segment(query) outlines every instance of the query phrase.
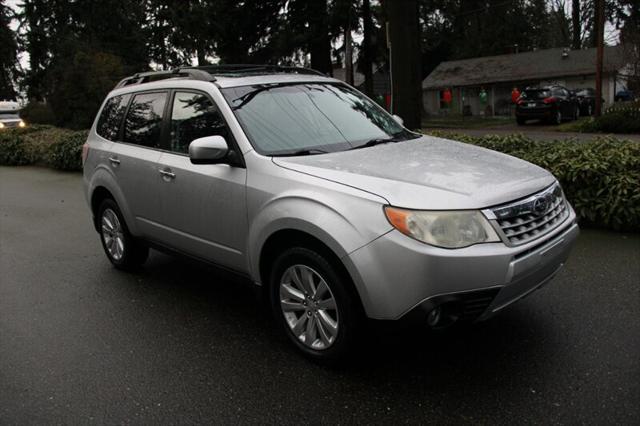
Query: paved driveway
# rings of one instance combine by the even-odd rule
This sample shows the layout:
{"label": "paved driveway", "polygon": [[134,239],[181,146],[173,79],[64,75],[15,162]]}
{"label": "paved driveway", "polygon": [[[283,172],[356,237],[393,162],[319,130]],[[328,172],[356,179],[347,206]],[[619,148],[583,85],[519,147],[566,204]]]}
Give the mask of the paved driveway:
{"label": "paved driveway", "polygon": [[346,369],[334,370],[317,366],[299,357],[279,334],[246,284],[208,267],[154,253],[144,269],[132,275],[114,270],[104,257],[82,196],[80,176],[35,168],[0,168],[0,424],[101,423],[394,423],[533,423],[640,424],[640,237],[597,231],[584,231],[567,266],[551,284],[490,321],[466,329],[437,334],[413,328],[382,333],[361,351],[359,362]]}

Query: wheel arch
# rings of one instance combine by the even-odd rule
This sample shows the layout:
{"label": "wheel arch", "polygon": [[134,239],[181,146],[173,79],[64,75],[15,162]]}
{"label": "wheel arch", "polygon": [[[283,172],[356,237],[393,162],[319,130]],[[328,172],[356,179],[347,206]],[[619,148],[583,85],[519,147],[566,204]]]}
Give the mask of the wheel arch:
{"label": "wheel arch", "polygon": [[89,184],[89,197],[90,207],[92,212],[94,225],[98,230],[96,220],[97,210],[101,202],[106,198],[110,198],[115,201],[124,217],[127,227],[133,235],[138,235],[134,217],[122,192],[119,188],[113,176],[110,172],[103,169],[98,169],[93,176]]}
{"label": "wheel arch", "polygon": [[302,247],[310,249],[325,257],[328,261],[338,269],[338,273],[343,277],[347,287],[346,290],[349,291],[356,302],[361,313],[365,312],[362,299],[354,280],[342,258],[338,253],[322,240],[311,233],[299,229],[291,228],[284,228],[276,231],[269,235],[260,249],[258,257],[258,273],[264,294],[267,295],[270,288],[270,279],[271,269],[276,258],[286,249],[292,247]]}

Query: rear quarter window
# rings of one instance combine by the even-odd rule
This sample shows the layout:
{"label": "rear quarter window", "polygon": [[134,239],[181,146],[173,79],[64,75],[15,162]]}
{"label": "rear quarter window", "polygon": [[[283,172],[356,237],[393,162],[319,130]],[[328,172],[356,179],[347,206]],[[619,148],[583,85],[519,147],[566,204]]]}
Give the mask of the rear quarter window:
{"label": "rear quarter window", "polygon": [[115,96],[107,100],[98,121],[96,130],[97,134],[104,138],[112,141],[116,140],[125,111],[130,98],[129,94],[125,95]]}

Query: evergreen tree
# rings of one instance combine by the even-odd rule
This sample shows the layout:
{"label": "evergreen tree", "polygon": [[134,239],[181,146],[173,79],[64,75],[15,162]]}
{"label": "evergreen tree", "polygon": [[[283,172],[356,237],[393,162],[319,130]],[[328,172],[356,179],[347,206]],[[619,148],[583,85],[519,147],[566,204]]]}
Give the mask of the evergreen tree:
{"label": "evergreen tree", "polygon": [[14,33],[9,27],[11,20],[12,13],[8,6],[4,2],[0,2],[0,94],[0,100],[5,99],[13,99],[16,97],[15,86],[16,78],[18,73],[17,56],[17,44]]}

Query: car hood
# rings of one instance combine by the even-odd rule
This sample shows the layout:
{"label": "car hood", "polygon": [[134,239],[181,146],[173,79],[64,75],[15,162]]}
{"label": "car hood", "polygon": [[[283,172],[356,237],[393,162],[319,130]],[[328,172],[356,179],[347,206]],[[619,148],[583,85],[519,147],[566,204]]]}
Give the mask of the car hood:
{"label": "car hood", "polygon": [[273,161],[279,166],[360,189],[385,198],[391,205],[415,209],[479,209],[503,203],[529,195],[552,184],[555,180],[551,173],[535,165],[508,155],[472,145],[435,137],[423,136],[417,139],[334,153],[295,157],[274,157]]}

